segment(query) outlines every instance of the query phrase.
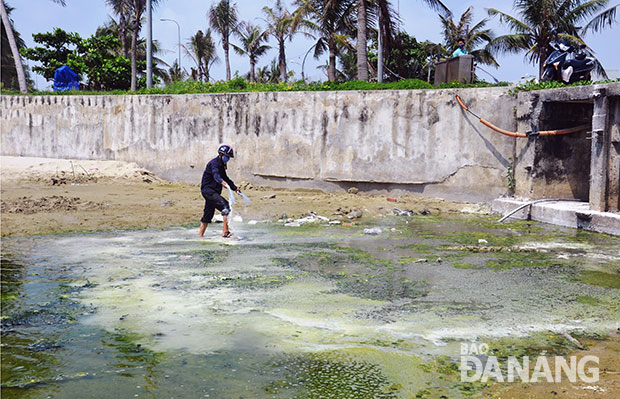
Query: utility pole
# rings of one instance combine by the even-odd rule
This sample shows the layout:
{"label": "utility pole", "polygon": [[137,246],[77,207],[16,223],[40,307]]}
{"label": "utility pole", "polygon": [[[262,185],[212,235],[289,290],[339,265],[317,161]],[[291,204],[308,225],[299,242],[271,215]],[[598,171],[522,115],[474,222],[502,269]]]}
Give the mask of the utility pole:
{"label": "utility pole", "polygon": [[378,25],[378,56],[377,79],[378,82],[383,82],[383,46],[381,30],[381,8],[377,5]]}
{"label": "utility pole", "polygon": [[147,65],[146,74],[147,72],[146,80],[146,84],[147,88],[152,88],[152,65],[153,61],[152,52],[152,0],[147,0],[146,4],[147,30]]}

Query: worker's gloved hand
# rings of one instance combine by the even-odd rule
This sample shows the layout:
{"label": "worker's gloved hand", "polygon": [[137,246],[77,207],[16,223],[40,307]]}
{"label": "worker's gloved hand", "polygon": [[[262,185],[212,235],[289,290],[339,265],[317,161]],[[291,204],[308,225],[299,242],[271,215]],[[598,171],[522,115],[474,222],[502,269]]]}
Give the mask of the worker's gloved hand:
{"label": "worker's gloved hand", "polygon": [[235,191],[239,194],[241,194],[241,190],[239,189],[238,189]]}

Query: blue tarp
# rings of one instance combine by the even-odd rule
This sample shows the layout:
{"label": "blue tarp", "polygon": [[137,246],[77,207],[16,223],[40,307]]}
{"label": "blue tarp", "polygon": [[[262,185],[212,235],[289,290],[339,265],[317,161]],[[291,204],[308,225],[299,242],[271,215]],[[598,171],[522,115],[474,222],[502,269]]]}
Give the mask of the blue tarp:
{"label": "blue tarp", "polygon": [[54,78],[53,91],[75,90],[80,90],[80,85],[79,81],[80,79],[79,75],[74,72],[70,67],[65,65],[55,70]]}

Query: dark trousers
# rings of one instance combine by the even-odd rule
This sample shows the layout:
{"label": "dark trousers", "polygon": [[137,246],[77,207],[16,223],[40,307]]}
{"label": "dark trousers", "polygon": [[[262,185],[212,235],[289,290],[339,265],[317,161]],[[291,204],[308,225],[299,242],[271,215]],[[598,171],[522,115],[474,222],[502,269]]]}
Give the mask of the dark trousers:
{"label": "dark trousers", "polygon": [[230,207],[228,201],[221,196],[220,194],[216,193],[204,193],[203,191],[202,195],[205,200],[205,204],[203,214],[201,221],[203,223],[210,223],[214,215],[215,209],[219,210],[224,217],[230,213]]}

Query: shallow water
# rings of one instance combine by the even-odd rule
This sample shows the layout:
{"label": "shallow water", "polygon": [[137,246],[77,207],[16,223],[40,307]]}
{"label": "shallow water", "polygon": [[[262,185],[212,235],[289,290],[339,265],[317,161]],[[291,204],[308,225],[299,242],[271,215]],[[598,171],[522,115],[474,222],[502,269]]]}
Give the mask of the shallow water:
{"label": "shallow water", "polygon": [[395,217],[374,221],[384,232],[376,237],[362,234],[363,227],[316,226],[284,227],[267,224],[233,226],[245,240],[227,242],[208,229],[208,239],[195,239],[196,228],[6,239],[2,245],[2,395],[8,398],[167,397],[267,398],[312,397],[354,398],[463,396],[478,388],[458,383],[459,343],[474,340],[500,346],[506,338],[540,350],[571,350],[555,333],[606,333],[620,326],[620,238],[523,222],[499,226],[485,217]]}

